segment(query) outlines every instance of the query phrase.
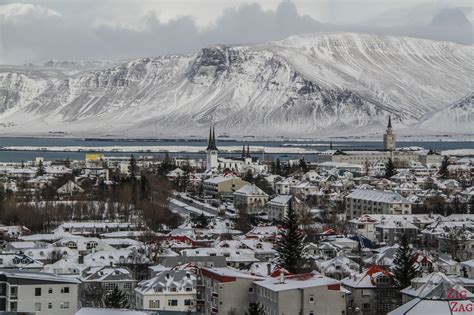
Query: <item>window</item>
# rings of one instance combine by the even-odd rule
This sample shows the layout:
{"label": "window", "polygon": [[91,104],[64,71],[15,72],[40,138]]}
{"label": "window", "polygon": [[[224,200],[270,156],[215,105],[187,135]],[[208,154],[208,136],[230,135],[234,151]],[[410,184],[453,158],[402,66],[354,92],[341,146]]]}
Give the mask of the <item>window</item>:
{"label": "window", "polygon": [[310,315],[314,315],[314,311],[310,311],[309,314]]}
{"label": "window", "polygon": [[187,306],[192,306],[193,304],[193,303],[191,299],[188,299],[184,300],[184,305]]}
{"label": "window", "polygon": [[249,287],[248,291],[250,292],[248,293],[253,293],[253,287]]}
{"label": "window", "polygon": [[10,302],[10,311],[17,311],[17,302]]}
{"label": "window", "polygon": [[311,295],[309,298],[309,303],[314,303],[314,296]]}
{"label": "window", "polygon": [[124,289],[131,289],[132,287],[132,283],[128,282],[129,283],[124,283]]}
{"label": "window", "polygon": [[35,311],[41,311],[41,303],[35,303],[34,308],[35,306]]}
{"label": "window", "polygon": [[50,303],[52,302],[48,303],[48,309],[52,309],[52,303]]}
{"label": "window", "polygon": [[108,290],[113,290],[119,286],[115,283],[106,283],[105,285],[105,289]]}
{"label": "window", "polygon": [[35,288],[35,296],[41,296],[41,288]]}
{"label": "window", "polygon": [[192,291],[192,287],[186,287],[185,290],[187,292],[191,292]]}
{"label": "window", "polygon": [[69,302],[63,302],[62,304],[61,302],[60,308],[63,309],[68,309],[69,307]]}
{"label": "window", "polygon": [[149,308],[159,308],[160,306],[160,301],[158,300],[150,300],[149,303]]}
{"label": "window", "polygon": [[61,293],[69,293],[69,287],[64,287],[62,288],[61,289]]}
{"label": "window", "polygon": [[48,294],[52,294],[53,293],[53,289],[51,288],[48,289]]}
{"label": "window", "polygon": [[176,292],[177,290],[177,288],[175,287],[171,287],[170,290],[172,292]]}
{"label": "window", "polygon": [[370,309],[370,303],[364,303],[363,305],[363,309],[367,310]]}
{"label": "window", "polygon": [[176,306],[179,304],[176,302],[179,302],[175,299],[171,300],[168,300],[168,306]]}

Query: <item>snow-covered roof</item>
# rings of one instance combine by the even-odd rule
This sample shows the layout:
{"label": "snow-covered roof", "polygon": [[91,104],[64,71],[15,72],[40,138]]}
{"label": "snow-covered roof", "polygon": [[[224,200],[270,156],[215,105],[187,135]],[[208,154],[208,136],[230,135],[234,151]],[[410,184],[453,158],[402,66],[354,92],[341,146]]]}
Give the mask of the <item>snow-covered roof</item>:
{"label": "snow-covered roof", "polygon": [[273,278],[269,277],[262,281],[255,282],[256,285],[263,287],[272,291],[277,292],[289,290],[296,290],[314,287],[322,286],[337,285],[341,283],[334,279],[319,274],[313,273],[309,274],[303,274],[291,276],[285,276],[283,282],[280,281],[279,277]]}
{"label": "snow-covered roof", "polygon": [[204,181],[205,183],[216,184],[222,183],[227,181],[235,179],[237,177],[227,176],[229,177],[223,176],[218,176],[211,178]]}
{"label": "snow-covered roof", "polygon": [[184,270],[168,270],[162,272],[155,277],[151,279],[140,282],[135,289],[135,291],[144,294],[155,294],[158,292],[169,292],[170,288],[174,288],[177,290],[172,293],[184,293],[191,294],[196,288],[196,278],[190,271]]}
{"label": "snow-covered roof", "polygon": [[343,279],[342,282],[345,286],[356,288],[376,288],[376,281],[377,277],[384,276],[391,278],[393,277],[393,274],[389,271],[380,266],[374,265],[365,271],[361,273],[355,273]]}
{"label": "snow-covered roof", "polygon": [[57,189],[57,193],[62,194],[81,193],[85,191],[77,184],[69,180],[68,182],[59,188]]}
{"label": "snow-covered roof", "polygon": [[395,192],[387,191],[372,190],[360,189],[356,189],[347,196],[347,198],[351,198],[356,199],[372,201],[387,203],[404,203],[408,204],[411,202],[399,194]]}
{"label": "snow-covered roof", "polygon": [[98,282],[111,281],[115,282],[124,281],[134,281],[132,275],[128,269],[122,268],[104,267],[83,278],[83,281],[88,282]]}
{"label": "snow-covered roof", "polygon": [[202,268],[202,269],[214,274],[216,274],[220,276],[224,276],[238,278],[251,279],[258,280],[262,280],[263,278],[259,276],[249,274],[230,267],[217,267],[215,268]]}
{"label": "snow-covered roof", "polygon": [[287,204],[288,204],[292,197],[292,195],[279,195],[277,196],[268,202],[269,205],[284,206]]}
{"label": "snow-covered roof", "polygon": [[181,251],[181,254],[185,256],[222,256],[226,257],[226,262],[248,262],[259,261],[255,256],[255,252],[249,249],[231,248],[206,248],[202,247],[204,248],[185,249]]}
{"label": "snow-covered roof", "polygon": [[[415,315],[424,314],[437,315],[454,314],[458,312],[452,312],[452,306],[451,301],[443,300],[428,300],[416,298],[388,313],[388,315]],[[464,310],[472,308],[472,302],[468,300],[457,301],[456,307],[461,308],[461,304]]]}
{"label": "snow-covered roof", "polygon": [[74,314],[77,315],[156,315],[156,311],[139,311],[135,310],[119,309],[114,309],[94,308],[85,307],[80,309]]}
{"label": "snow-covered roof", "polygon": [[234,195],[245,196],[257,196],[261,197],[264,196],[268,196],[265,192],[260,189],[260,188],[253,184],[249,184],[242,187],[236,191],[235,190]]}
{"label": "snow-covered roof", "polygon": [[55,274],[40,272],[35,272],[19,270],[2,270],[0,273],[1,275],[5,275],[7,277],[25,279],[30,280],[47,281],[64,283],[79,284],[80,282],[79,280],[72,278],[59,276]]}
{"label": "snow-covered roof", "polygon": [[443,273],[439,272],[435,272],[419,278],[412,279],[412,285],[402,290],[401,289],[401,293],[414,297],[426,299],[455,299],[449,294],[450,290],[455,290],[458,292],[466,292],[466,298],[473,298],[474,294],[473,294],[463,287],[461,281],[455,278],[449,277]]}

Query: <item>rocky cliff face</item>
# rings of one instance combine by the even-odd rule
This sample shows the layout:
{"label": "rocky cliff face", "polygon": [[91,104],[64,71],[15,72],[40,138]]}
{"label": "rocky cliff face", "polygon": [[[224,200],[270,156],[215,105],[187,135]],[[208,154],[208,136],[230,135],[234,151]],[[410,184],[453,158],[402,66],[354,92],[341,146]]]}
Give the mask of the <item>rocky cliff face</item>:
{"label": "rocky cliff face", "polygon": [[140,59],[109,64],[91,62],[74,72],[74,63],[68,63],[67,71],[57,63],[40,67],[21,67],[1,66],[0,72],[0,134],[33,134],[63,131],[76,135],[114,135],[147,136],[193,135],[203,132],[212,124],[232,135],[298,136],[366,134],[384,129],[387,114],[392,115],[398,127],[411,126],[419,123],[420,118],[441,110],[472,90],[473,75],[471,57],[473,47],[447,43],[416,39],[354,34],[328,34],[291,37],[283,41],[251,46],[214,46],[205,48],[193,56],[168,56]]}

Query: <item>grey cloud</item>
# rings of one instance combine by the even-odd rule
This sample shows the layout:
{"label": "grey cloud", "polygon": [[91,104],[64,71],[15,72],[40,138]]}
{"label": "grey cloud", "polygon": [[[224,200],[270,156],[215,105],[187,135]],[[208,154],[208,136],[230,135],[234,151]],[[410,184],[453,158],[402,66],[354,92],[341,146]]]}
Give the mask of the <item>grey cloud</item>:
{"label": "grey cloud", "polygon": [[115,60],[174,53],[194,53],[203,47],[214,44],[239,44],[281,39],[296,34],[324,31],[349,31],[421,37],[440,40],[449,40],[472,44],[472,25],[453,26],[444,24],[442,26],[425,24],[420,26],[412,25],[408,26],[384,27],[360,24],[349,26],[341,26],[321,23],[307,15],[298,14],[295,3],[284,1],[274,10],[263,10],[259,4],[245,4],[235,8],[225,10],[217,19],[215,25],[200,31],[192,17],[186,16],[176,18],[164,24],[153,12],[143,17],[145,27],[141,30],[134,30],[122,27],[110,26],[97,27],[80,18],[74,20],[58,17],[29,17],[20,22],[0,21],[1,46],[0,55],[0,63],[9,64],[20,64],[28,62],[41,62],[52,59],[63,60]]}

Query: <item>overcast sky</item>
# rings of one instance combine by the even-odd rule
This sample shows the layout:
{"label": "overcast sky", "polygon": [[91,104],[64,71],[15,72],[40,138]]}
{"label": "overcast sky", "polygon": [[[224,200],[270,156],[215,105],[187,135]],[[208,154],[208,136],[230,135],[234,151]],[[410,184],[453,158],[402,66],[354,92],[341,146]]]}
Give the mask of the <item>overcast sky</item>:
{"label": "overcast sky", "polygon": [[472,0],[295,0],[291,1],[271,0],[251,1],[231,0],[40,0],[19,2],[0,0],[0,64],[23,64],[29,62],[39,63],[49,60],[112,60],[151,56],[169,53],[196,53],[200,48],[213,44],[238,44],[280,39],[296,34],[326,31],[351,31],[410,36],[472,44],[473,40],[472,26],[473,12]]}

